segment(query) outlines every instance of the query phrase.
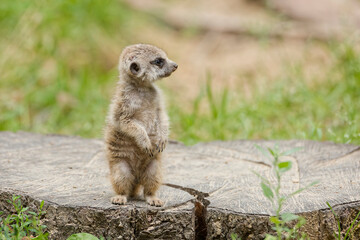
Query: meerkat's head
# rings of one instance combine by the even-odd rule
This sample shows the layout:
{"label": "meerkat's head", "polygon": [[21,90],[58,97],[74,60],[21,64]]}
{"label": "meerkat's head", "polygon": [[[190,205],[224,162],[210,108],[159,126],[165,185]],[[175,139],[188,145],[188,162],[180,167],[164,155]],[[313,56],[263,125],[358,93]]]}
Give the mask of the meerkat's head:
{"label": "meerkat's head", "polygon": [[162,78],[170,76],[177,68],[179,66],[174,62],[169,59],[164,51],[154,46],[146,44],[136,44],[128,46],[124,49],[120,57],[119,64],[119,68],[120,74],[124,73],[130,77],[130,79],[136,80],[144,82],[152,82]]}

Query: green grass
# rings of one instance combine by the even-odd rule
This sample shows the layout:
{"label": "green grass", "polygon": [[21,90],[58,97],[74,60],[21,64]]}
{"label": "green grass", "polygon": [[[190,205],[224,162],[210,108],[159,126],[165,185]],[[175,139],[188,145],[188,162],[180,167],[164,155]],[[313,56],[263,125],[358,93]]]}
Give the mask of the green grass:
{"label": "green grass", "polygon": [[119,47],[128,43],[129,39],[123,39],[118,36],[123,34],[131,38],[131,31],[132,25],[137,23],[138,16],[119,2],[86,0],[82,1],[23,1],[16,0],[2,2],[0,13],[0,33],[2,37],[0,41],[0,69],[1,73],[0,92],[0,130],[21,130],[48,133],[53,132],[91,137],[101,137],[101,131],[112,87],[117,80],[117,73],[114,66],[108,66],[109,60],[102,52],[114,42],[107,40],[113,38],[119,39]]}
{"label": "green grass", "polygon": [[350,226],[345,229],[341,229],[345,227],[347,227],[342,225],[339,217],[335,212],[333,208],[329,203],[330,202],[326,202],[331,211],[332,212],[337,224],[337,232],[334,233],[334,239],[339,240],[344,240],[355,239],[352,237],[356,234],[354,232],[357,230],[360,224],[360,220],[359,222],[358,219],[360,215],[360,211],[357,213],[354,219],[351,219],[351,223]]}
{"label": "green grass", "polygon": [[[0,105],[0,130],[16,131],[20,130],[44,133],[55,133],[75,135],[86,137],[101,137],[106,113],[117,77],[116,58],[122,47],[137,40],[134,29],[143,24],[157,24],[152,18],[133,11],[119,1],[95,1],[87,0],[57,1],[41,0],[37,1],[7,0],[0,5]],[[222,93],[215,93],[211,88],[211,75],[207,84],[189,109],[178,103],[186,100],[167,90],[169,112],[172,124],[172,138],[191,144],[201,141],[240,139],[288,139],[293,138],[321,140],[360,144],[360,59],[358,53],[350,42],[346,44],[323,44],[334,53],[334,66],[318,84],[307,84],[301,67],[294,71],[284,66],[284,73],[277,79],[269,79],[272,85],[255,87],[251,99],[243,98],[236,89],[224,89]]]}
{"label": "green grass", "polygon": [[[43,209],[44,205],[44,201],[41,201],[37,212],[29,211],[29,208],[24,206],[21,201],[21,196],[13,195],[11,200],[7,200],[8,203],[12,205],[13,211],[14,213],[5,214],[0,211],[0,240],[42,240],[47,240],[49,239],[47,230],[47,226],[42,224],[42,219],[47,212]],[[73,234],[66,239],[68,240],[99,240],[96,236],[88,233],[76,233],[78,234]],[[100,237],[100,240],[106,239],[104,237]]]}
{"label": "green grass", "polygon": [[[346,143],[360,144],[360,58],[350,44],[344,44],[334,50],[335,65],[331,71],[326,74],[326,78],[310,87],[305,81],[301,69],[291,74],[284,74],[284,78],[271,85],[262,87],[254,91],[254,97],[250,100],[240,96],[234,91],[226,89],[215,97],[211,85],[211,77],[209,76],[208,84],[193,104],[192,111],[185,112],[174,104],[170,109],[173,122],[173,130],[178,139],[188,144],[192,144],[201,141],[210,141],[216,139],[226,140],[231,139],[298,139],[327,140]],[[206,107],[207,111],[201,111],[200,106]]]}
{"label": "green grass", "polygon": [[21,239],[48,240],[48,234],[45,230],[46,226],[41,224],[41,217],[47,212],[43,210],[44,201],[41,202],[37,213],[29,211],[28,207],[24,207],[21,202],[20,196],[16,196],[14,195],[11,200],[7,200],[13,207],[16,213],[14,214],[10,214],[2,218],[3,213],[0,212],[0,240]]}

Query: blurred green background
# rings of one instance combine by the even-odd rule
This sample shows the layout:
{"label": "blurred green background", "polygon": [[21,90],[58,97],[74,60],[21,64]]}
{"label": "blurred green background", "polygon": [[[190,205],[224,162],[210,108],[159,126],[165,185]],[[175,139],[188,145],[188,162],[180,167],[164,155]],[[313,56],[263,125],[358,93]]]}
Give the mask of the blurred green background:
{"label": "blurred green background", "polygon": [[[93,1],[89,0],[75,1],[16,0],[0,2],[0,131],[16,131],[20,130],[42,133],[56,133],[101,138],[107,109],[117,78],[117,58],[124,46],[139,42],[147,42],[163,47],[160,41],[157,45],[156,37],[171,36],[170,42],[177,38],[179,45],[204,36],[202,32],[192,28],[183,30],[172,29],[152,15],[131,8],[121,1]],[[345,143],[360,144],[360,59],[357,47],[359,38],[351,37],[345,39],[321,41],[308,39],[301,40],[306,45],[314,44],[325,52],[329,61],[324,68],[320,68],[320,74],[309,75],[303,62],[283,65],[280,72],[274,75],[260,74],[234,74],[234,85],[221,84],[222,80],[207,67],[193,78],[200,79],[194,94],[188,96],[179,91],[170,81],[192,88],[192,82],[185,81],[186,69],[191,69],[193,59],[187,59],[171,49],[165,49],[170,57],[179,63],[179,69],[170,79],[164,79],[160,84],[167,98],[167,106],[171,121],[171,138],[190,144],[201,141],[241,139],[300,139],[327,140]],[[265,54],[275,40],[269,39],[265,31],[239,41],[255,42]],[[248,87],[244,95],[244,80]],[[199,41],[199,46],[206,43]]]}

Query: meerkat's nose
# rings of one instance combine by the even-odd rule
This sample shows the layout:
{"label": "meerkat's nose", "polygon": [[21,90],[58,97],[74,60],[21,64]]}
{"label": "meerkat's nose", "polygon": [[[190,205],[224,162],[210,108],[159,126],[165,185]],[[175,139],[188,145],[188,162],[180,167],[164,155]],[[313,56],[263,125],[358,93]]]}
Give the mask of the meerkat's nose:
{"label": "meerkat's nose", "polygon": [[173,65],[173,73],[178,67],[178,66],[175,62]]}

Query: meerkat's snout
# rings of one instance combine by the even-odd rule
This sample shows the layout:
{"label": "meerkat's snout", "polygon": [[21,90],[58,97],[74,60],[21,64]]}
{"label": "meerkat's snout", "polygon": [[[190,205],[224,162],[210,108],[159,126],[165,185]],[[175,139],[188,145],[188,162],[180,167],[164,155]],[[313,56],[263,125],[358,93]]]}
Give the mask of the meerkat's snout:
{"label": "meerkat's snout", "polygon": [[171,75],[178,67],[178,65],[174,62],[170,61],[170,63],[168,63],[167,71],[165,72],[164,76],[161,77],[167,77]]}
{"label": "meerkat's snout", "polygon": [[173,72],[178,68],[178,66],[174,61],[172,68],[173,67],[172,73]]}

